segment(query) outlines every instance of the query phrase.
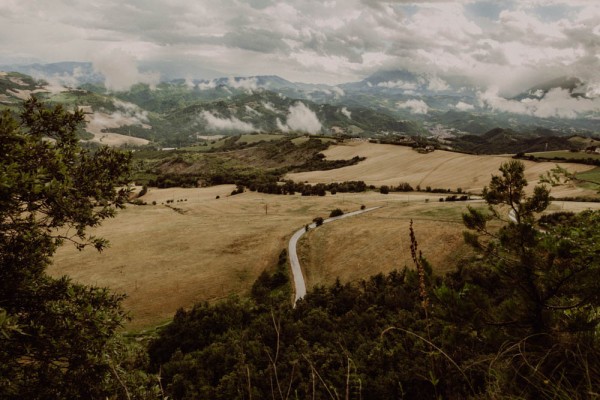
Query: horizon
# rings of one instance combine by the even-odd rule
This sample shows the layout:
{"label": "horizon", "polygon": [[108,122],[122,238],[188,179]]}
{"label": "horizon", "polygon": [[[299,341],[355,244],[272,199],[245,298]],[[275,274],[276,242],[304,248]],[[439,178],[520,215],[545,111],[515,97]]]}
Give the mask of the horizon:
{"label": "horizon", "polygon": [[600,88],[598,47],[600,39],[600,4],[592,0],[542,0],[508,1],[501,4],[489,0],[429,1],[391,0],[313,1],[229,0],[213,4],[204,1],[188,4],[182,1],[165,2],[156,0],[149,4],[140,0],[110,1],[91,6],[60,1],[31,7],[26,3],[11,0],[0,6],[2,41],[1,65],[49,64],[68,60],[92,63],[95,71],[115,82],[115,90],[138,82],[152,84],[164,79],[205,79],[276,75],[292,82],[333,85],[359,81],[378,71],[402,70],[434,76],[465,76],[472,84],[488,88],[497,87],[500,92],[515,92],[518,88],[563,76],[577,76]]}

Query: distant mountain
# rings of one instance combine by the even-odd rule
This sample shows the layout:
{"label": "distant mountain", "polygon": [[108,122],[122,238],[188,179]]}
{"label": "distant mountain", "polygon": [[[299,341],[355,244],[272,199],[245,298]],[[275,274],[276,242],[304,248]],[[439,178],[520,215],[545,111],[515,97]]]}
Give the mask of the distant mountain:
{"label": "distant mountain", "polygon": [[565,76],[550,80],[534,86],[512,98],[519,101],[525,99],[542,99],[550,90],[559,88],[564,90],[568,90],[573,96],[577,97],[585,94],[584,88],[585,84],[582,80],[576,77],[569,77]]}
{"label": "distant mountain", "polygon": [[92,63],[80,62],[58,62],[60,63],[19,65],[6,65],[0,66],[0,71],[10,71],[19,72],[30,76],[36,79],[52,80],[72,87],[76,87],[85,83],[104,83],[104,77],[100,74],[94,71]]}

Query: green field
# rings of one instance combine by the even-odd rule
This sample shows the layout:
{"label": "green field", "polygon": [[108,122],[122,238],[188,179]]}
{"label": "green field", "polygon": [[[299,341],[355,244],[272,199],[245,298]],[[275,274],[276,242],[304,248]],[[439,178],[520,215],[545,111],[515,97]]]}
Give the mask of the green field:
{"label": "green field", "polygon": [[[576,178],[586,181],[593,181],[591,182],[581,182],[580,186],[590,189],[600,190],[600,167],[597,167],[589,171],[576,174]],[[597,182],[599,183],[592,183]]]}
{"label": "green field", "polygon": [[526,157],[531,155],[538,158],[545,158],[547,159],[560,158],[577,160],[590,158],[595,159],[600,159],[600,154],[594,153],[590,154],[583,152],[572,152],[564,150],[560,151],[536,152],[530,153],[526,153]]}

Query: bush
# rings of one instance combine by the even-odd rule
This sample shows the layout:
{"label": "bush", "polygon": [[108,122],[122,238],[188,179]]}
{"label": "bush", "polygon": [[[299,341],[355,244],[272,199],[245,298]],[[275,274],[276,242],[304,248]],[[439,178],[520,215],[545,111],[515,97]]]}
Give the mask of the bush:
{"label": "bush", "polygon": [[389,187],[385,185],[384,185],[380,187],[380,193],[383,194],[389,194]]}
{"label": "bush", "polygon": [[343,215],[344,213],[341,209],[337,208],[337,209],[332,210],[329,216],[330,217],[335,217]]}
{"label": "bush", "polygon": [[365,205],[361,205],[360,209],[363,210],[365,210],[366,206]]}
{"label": "bush", "polygon": [[317,226],[321,226],[323,224],[324,220],[322,217],[317,217],[313,219],[313,221],[316,225]]}

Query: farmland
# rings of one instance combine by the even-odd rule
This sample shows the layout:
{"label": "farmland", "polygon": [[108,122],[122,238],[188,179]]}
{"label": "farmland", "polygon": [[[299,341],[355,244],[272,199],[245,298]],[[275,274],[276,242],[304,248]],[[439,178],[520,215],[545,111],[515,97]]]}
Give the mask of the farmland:
{"label": "farmland", "polygon": [[408,220],[413,218],[420,247],[437,272],[444,273],[468,250],[462,245],[460,216],[466,203],[438,203],[439,196],[416,193],[383,195],[373,192],[317,197],[267,195],[251,192],[229,197],[234,185],[224,185],[207,188],[181,189],[150,189],[143,199],[150,204],[143,206],[130,206],[93,232],[110,240],[112,245],[101,254],[89,249],[80,252],[69,246],[61,247],[49,272],[55,275],[68,275],[78,282],[109,287],[128,296],[124,304],[134,318],[126,328],[135,331],[155,326],[169,320],[178,308],[191,306],[194,302],[219,300],[233,294],[245,295],[259,274],[275,265],[279,254],[294,231],[318,216],[327,217],[333,208],[349,211],[359,209],[361,205],[384,207],[368,215],[355,217],[311,231],[300,245],[300,255],[309,285],[334,282],[337,276],[346,281],[411,265],[408,251]]}
{"label": "farmland", "polygon": [[[441,151],[436,151],[426,154],[421,154],[408,147],[376,144],[362,142],[333,146],[322,153],[329,159],[348,159],[358,155],[367,159],[356,165],[329,171],[316,171],[288,174],[290,179],[312,183],[325,183],[350,180],[364,180],[367,184],[396,186],[401,182],[407,182],[413,186],[456,189],[460,188],[466,191],[479,192],[487,185],[492,174],[496,174],[500,164],[507,161],[510,157],[496,156],[481,156]],[[536,163],[526,161],[526,177],[532,187],[539,179],[540,175],[555,167],[555,163]],[[595,193],[572,185],[553,189],[555,196],[574,196]],[[593,166],[563,163],[560,165],[572,172],[583,172],[593,169]]]}

